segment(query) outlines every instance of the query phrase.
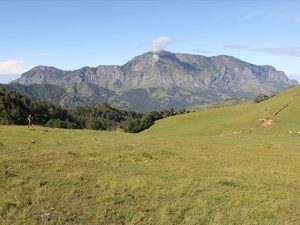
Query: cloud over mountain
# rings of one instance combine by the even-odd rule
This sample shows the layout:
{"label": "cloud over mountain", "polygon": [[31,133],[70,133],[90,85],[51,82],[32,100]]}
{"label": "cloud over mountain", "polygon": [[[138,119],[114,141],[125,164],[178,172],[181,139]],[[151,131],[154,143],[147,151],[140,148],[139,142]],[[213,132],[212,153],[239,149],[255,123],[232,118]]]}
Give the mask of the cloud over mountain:
{"label": "cloud over mountain", "polygon": [[0,62],[0,74],[20,74],[25,72],[26,70],[26,68],[24,66],[24,61],[20,60],[8,60]]}
{"label": "cloud over mountain", "polygon": [[163,37],[159,37],[151,41],[152,45],[153,58],[155,62],[159,60],[159,55],[156,53],[158,53],[165,49],[167,45],[171,42],[171,38],[170,37],[162,36]]}

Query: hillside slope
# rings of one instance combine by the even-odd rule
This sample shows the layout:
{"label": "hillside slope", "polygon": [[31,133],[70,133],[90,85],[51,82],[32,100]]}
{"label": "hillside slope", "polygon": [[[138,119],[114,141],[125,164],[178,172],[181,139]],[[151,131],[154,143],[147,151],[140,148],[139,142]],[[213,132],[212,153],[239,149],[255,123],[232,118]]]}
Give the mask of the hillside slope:
{"label": "hillside slope", "polygon": [[291,131],[300,131],[300,87],[293,87],[261,103],[245,104],[229,107],[196,112],[184,115],[167,118],[156,122],[156,124],[144,132],[146,134],[161,136],[177,135],[182,136],[200,135],[200,136],[225,134],[232,133],[236,134],[258,132],[272,132],[279,133]]}
{"label": "hillside slope", "polygon": [[[0,217],[3,224],[182,224],[218,224],[222,225],[235,224],[269,224],[280,225],[284,224],[299,225],[300,218],[299,189],[300,181],[299,177],[300,169],[299,134],[289,134],[289,130],[299,130],[300,96],[300,87],[294,87],[266,101],[256,104],[249,104],[197,112],[163,119],[143,133],[137,134],[128,134],[121,132],[104,132],[100,131],[55,129],[35,126],[29,129],[25,126],[0,126],[0,172],[0,197]],[[263,118],[270,118],[264,122],[259,120]]]}
{"label": "hillside slope", "polygon": [[[141,224],[147,225],[178,224],[192,225],[197,224],[218,224],[222,225],[235,224],[280,225],[284,224],[299,225],[300,217],[300,206],[299,202],[300,190],[300,170],[299,135],[254,134],[240,135],[215,135],[222,130],[218,129],[214,131],[195,126],[197,118],[203,125],[205,117],[196,113],[190,115],[193,122],[187,121],[194,130],[186,130],[188,126],[174,128],[174,122],[171,129],[162,129],[169,119],[163,120],[157,124],[160,134],[154,129],[158,135],[154,137],[148,134],[128,134],[120,132],[106,132],[86,130],[71,130],[36,127],[29,129],[25,126],[0,126],[0,216],[2,224]],[[182,122],[182,117],[173,117],[174,121]],[[199,136],[181,136],[193,132]],[[207,121],[213,126],[218,126],[216,121]],[[176,136],[166,137],[166,132]],[[232,123],[232,117],[227,116],[228,121]]]}

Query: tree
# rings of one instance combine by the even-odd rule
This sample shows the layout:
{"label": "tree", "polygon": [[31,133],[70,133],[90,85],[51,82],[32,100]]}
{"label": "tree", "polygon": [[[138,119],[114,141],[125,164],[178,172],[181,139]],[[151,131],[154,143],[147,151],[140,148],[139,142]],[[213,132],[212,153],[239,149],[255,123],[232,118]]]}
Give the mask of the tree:
{"label": "tree", "polygon": [[259,103],[263,101],[267,100],[271,97],[265,94],[259,94],[254,100],[255,103]]}

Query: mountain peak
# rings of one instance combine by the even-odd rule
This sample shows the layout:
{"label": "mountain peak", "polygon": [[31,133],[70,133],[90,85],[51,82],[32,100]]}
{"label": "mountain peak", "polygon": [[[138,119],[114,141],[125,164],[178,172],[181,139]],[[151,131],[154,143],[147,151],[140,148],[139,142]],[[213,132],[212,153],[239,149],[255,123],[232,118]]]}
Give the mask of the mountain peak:
{"label": "mountain peak", "polygon": [[39,65],[35,67],[34,66],[33,70],[44,69],[52,70],[50,69],[54,70],[52,69],[61,70],[57,68],[56,67],[43,65]]}
{"label": "mountain peak", "polygon": [[[53,84],[65,88],[77,83],[89,83],[94,84],[88,89],[95,89],[96,86],[112,91],[117,95],[110,101],[114,102],[118,101],[131,106],[136,109],[145,108],[149,110],[168,108],[172,107],[179,108],[235,97],[240,98],[250,98],[262,93],[268,94],[280,91],[292,85],[296,85],[297,82],[289,79],[284,73],[270,66],[258,66],[227,55],[221,55],[210,57],[190,54],[174,53],[168,51],[152,52],[150,51],[135,57],[121,66],[113,66],[84,67],[80,69],[72,71],[66,71],[58,69],[54,67],[38,66],[23,74],[21,78],[15,81],[16,82],[27,85],[32,84]],[[82,86],[82,90],[87,90],[85,86]],[[138,100],[143,98],[143,102]],[[90,93],[99,93],[93,91]]]}

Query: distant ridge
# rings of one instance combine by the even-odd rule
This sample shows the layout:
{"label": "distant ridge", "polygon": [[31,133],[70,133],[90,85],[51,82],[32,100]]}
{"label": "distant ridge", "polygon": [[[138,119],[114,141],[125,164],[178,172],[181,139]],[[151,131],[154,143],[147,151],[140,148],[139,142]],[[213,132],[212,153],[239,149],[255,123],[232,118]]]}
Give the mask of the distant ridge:
{"label": "distant ridge", "polygon": [[36,84],[43,85],[48,84],[55,85],[65,90],[58,103],[64,106],[70,106],[82,104],[94,104],[106,101],[115,106],[123,108],[129,108],[145,112],[155,110],[161,110],[167,108],[173,108],[178,109],[222,100],[230,98],[252,98],[261,93],[269,94],[278,92],[290,86],[297,85],[297,81],[289,79],[282,71],[277,71],[273,66],[258,66],[238,59],[231,56],[224,55],[209,57],[198,55],[185,54],[163,51],[158,54],[158,61],[154,60],[152,51],[145,53],[134,58],[121,66],[114,65],[110,66],[86,67],[72,71],[61,70],[54,67],[38,66],[25,73],[18,79],[13,82],[25,85],[31,85]]}

